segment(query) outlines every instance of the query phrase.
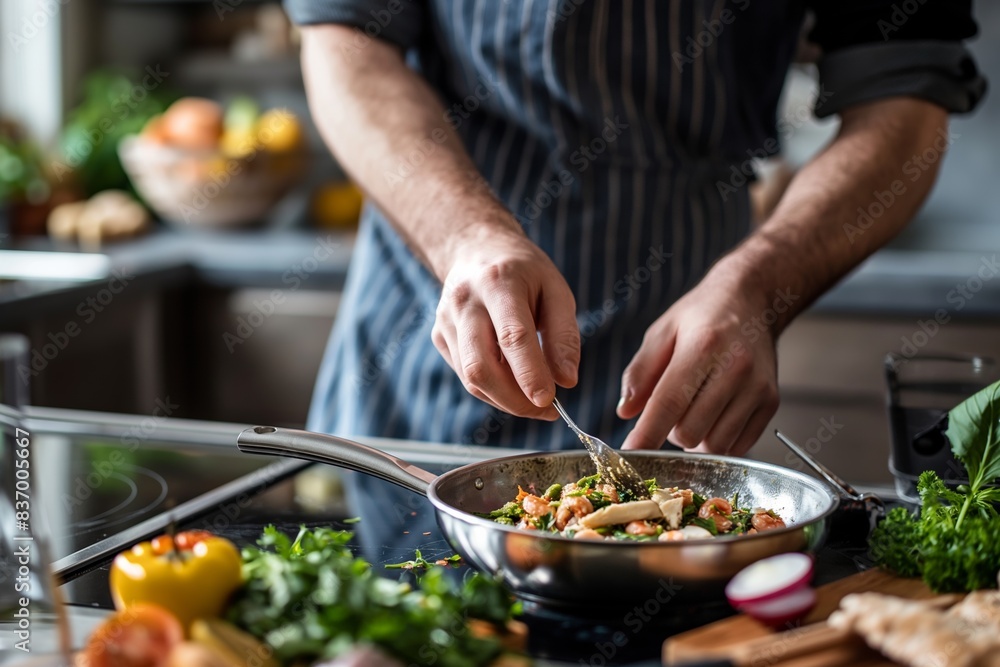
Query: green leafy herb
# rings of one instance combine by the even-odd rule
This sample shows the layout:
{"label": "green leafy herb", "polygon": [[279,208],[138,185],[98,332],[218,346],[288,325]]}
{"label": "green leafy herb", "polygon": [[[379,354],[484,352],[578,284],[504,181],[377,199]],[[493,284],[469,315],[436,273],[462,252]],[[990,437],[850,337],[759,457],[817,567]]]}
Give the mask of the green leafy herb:
{"label": "green leafy herb", "polygon": [[620,488],[618,491],[620,502],[631,502],[639,500],[639,496],[629,489],[625,488]]}
{"label": "green leafy herb", "polygon": [[173,97],[164,94],[155,75],[151,79],[152,87],[139,85],[138,79],[142,73],[138,73],[134,79],[117,72],[97,71],[87,76],[83,83],[83,97],[79,105],[69,112],[59,140],[61,161],[73,167],[85,194],[90,195],[109,188],[129,189],[131,185],[122,168],[117,152],[118,144],[125,136],[139,133],[150,118],[164,110]]}
{"label": "green leafy herb", "polygon": [[692,524],[703,528],[709,532],[714,536],[718,536],[718,529],[714,520],[697,517],[692,520]]}
{"label": "green leafy herb", "polygon": [[414,559],[397,563],[387,564],[383,566],[387,569],[403,569],[407,570],[426,569],[432,566],[444,566],[452,564],[460,564],[462,560],[460,554],[454,554],[448,557],[431,561],[426,560],[419,549],[415,550]]}
{"label": "green leafy herb", "polygon": [[752,527],[752,512],[744,507],[739,509],[735,508],[729,517],[733,524],[732,533],[737,534],[742,534],[748,532]]}
{"label": "green leafy herb", "polygon": [[550,512],[536,519],[536,527],[540,530],[544,530],[546,531],[551,530],[554,522],[553,514]]}
{"label": "green leafy herb", "polygon": [[879,565],[904,576],[922,576],[931,588],[939,592],[966,591],[995,586],[1000,559],[1000,524],[994,504],[1000,501],[1000,489],[992,485],[1000,476],[1000,381],[974,395],[949,412],[946,432],[954,453],[966,468],[971,483],[952,490],[932,471],[926,471],[919,477],[918,486],[922,506],[919,517],[902,508],[893,509],[871,535],[870,552]]}
{"label": "green leafy herb", "polygon": [[349,546],[353,533],[326,528],[302,529],[294,541],[270,526],[258,541],[259,547],[243,549],[243,569],[245,584],[229,610],[230,620],[272,646],[276,658],[284,664],[305,663],[336,657],[359,644],[372,644],[406,664],[454,667],[478,667],[489,664],[503,652],[497,639],[472,636],[465,621],[474,618],[497,624],[506,623],[516,608],[499,582],[476,573],[459,583],[446,576],[445,568],[430,568],[412,585],[375,576],[369,563],[354,556]]}
{"label": "green leafy herb", "polygon": [[966,468],[970,483],[956,523],[956,528],[960,528],[969,510],[973,508],[996,515],[992,503],[998,499],[997,490],[989,487],[1000,475],[1000,381],[968,398],[949,412],[946,434],[951,444],[953,452]]}
{"label": "green leafy herb", "polygon": [[525,514],[524,510],[518,502],[514,501],[510,501],[496,510],[482,516],[504,524],[511,525],[518,522]]}
{"label": "green leafy herb", "polygon": [[595,490],[585,494],[590,501],[595,510],[611,505],[612,501],[603,493]]}
{"label": "green leafy herb", "polygon": [[617,540],[642,541],[657,541],[657,536],[637,535],[629,534],[623,530],[614,530],[610,536]]}
{"label": "green leafy herb", "polygon": [[900,507],[891,510],[873,533],[869,545],[870,551],[879,565],[905,577],[916,577],[922,574],[922,564],[917,546],[921,539],[921,525],[917,518],[904,508]]}

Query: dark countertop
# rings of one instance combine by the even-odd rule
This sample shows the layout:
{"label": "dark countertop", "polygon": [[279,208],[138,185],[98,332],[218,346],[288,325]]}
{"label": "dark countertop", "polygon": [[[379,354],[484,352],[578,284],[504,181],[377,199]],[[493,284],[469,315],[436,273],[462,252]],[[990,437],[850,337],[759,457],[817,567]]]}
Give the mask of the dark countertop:
{"label": "dark countertop", "polygon": [[1000,251],[935,251],[889,248],[878,252],[812,306],[812,312],[822,314],[873,315],[909,317],[927,317],[942,309],[952,318],[991,319],[1000,316]]}
{"label": "dark countertop", "polygon": [[[112,272],[123,273],[147,291],[197,282],[222,287],[341,289],[345,278],[353,244],[354,233],[296,230],[185,233],[163,229],[140,239],[112,245],[103,250]],[[817,302],[811,312],[822,315],[926,317],[943,308],[953,317],[988,320],[1000,314],[1000,252],[973,250],[975,244],[960,244],[961,249],[940,252],[916,249],[915,237],[903,237],[893,246],[876,254]],[[104,288],[113,275],[78,281],[0,281],[0,327],[23,322],[80,304],[81,299]],[[80,252],[72,246],[62,246],[42,238],[23,241],[13,248],[0,249],[0,275],[7,250]]]}

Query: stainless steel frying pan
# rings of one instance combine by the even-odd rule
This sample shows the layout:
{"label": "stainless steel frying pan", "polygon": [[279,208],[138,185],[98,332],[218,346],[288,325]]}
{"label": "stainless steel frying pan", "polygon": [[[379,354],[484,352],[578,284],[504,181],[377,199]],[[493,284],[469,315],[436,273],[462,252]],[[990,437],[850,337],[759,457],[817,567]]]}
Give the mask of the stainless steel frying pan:
{"label": "stainless steel frying pan", "polygon": [[640,604],[664,591],[676,598],[700,600],[719,597],[726,582],[743,567],[764,557],[791,551],[812,551],[821,544],[839,500],[832,490],[814,478],[771,464],[729,457],[659,451],[630,452],[628,458],[644,478],[656,478],[662,486],[691,487],[706,495],[730,498],[738,492],[741,505],[774,509],[787,521],[787,528],[757,534],[680,542],[649,542],[577,540],[498,524],[476,514],[492,511],[517,496],[518,486],[542,490],[554,483],[567,483],[593,473],[593,463],[585,451],[517,455],[467,465],[438,476],[383,452],[342,438],[303,431],[260,426],[244,430],[237,439],[240,451],[306,459],[370,474],[428,497],[435,508],[439,526],[452,547],[477,570],[501,576],[512,591],[520,597],[549,604]]}

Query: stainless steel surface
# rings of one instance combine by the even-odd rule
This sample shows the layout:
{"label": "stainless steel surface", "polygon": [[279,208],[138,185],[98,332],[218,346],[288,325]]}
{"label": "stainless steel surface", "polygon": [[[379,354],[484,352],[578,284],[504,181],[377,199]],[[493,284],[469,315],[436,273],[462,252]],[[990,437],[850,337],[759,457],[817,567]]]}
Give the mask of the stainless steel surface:
{"label": "stainless steel surface", "polygon": [[631,465],[612,448],[601,440],[584,432],[570,417],[557,399],[553,399],[553,405],[562,418],[584,444],[603,480],[609,480],[620,493],[624,492],[636,499],[648,499],[650,495],[643,479]]}
{"label": "stainless steel surface", "polygon": [[507,585],[520,597],[558,604],[592,604],[599,599],[604,607],[642,603],[666,583],[679,587],[678,597],[698,599],[721,596],[723,586],[735,573],[752,562],[777,553],[818,548],[825,536],[838,499],[824,484],[808,476],[770,464],[727,457],[671,452],[635,452],[628,455],[640,476],[657,479],[662,486],[690,486],[705,493],[727,497],[739,493],[742,504],[772,508],[789,522],[786,528],[753,535],[678,542],[583,541],[500,525],[478,515],[498,508],[516,496],[519,486],[541,488],[557,482],[566,483],[592,473],[592,461],[586,452],[528,453],[467,465],[437,477],[372,448],[322,434],[258,426],[240,433],[237,444],[242,451],[277,454],[330,463],[373,474],[420,493],[426,483],[426,494],[437,510],[438,523],[452,547],[477,569],[502,576]]}
{"label": "stainless steel surface", "polygon": [[824,465],[810,455],[801,447],[785,436],[777,429],[774,432],[775,436],[788,448],[799,457],[810,467],[816,472],[823,477],[841,492],[845,497],[854,498],[858,497],[858,492],[845,481]]}
{"label": "stainless steel surface", "polygon": [[815,458],[799,445],[776,429],[774,432],[777,439],[831,485],[841,497],[840,508],[843,512],[856,512],[868,515],[869,531],[875,527],[880,519],[885,513],[885,505],[883,500],[876,494],[869,492],[860,492]]}
{"label": "stainless steel surface", "polygon": [[871,497],[882,502],[872,494],[859,492],[846,481],[808,453],[803,448],[776,429],[775,436],[810,467],[830,483],[846,499],[860,501],[865,501]]}
{"label": "stainless steel surface", "polygon": [[[259,426],[244,430],[237,440],[240,450],[247,453],[289,457],[325,463],[346,469],[360,471],[396,484],[422,495],[428,495],[428,487],[436,479],[435,475],[385,452],[348,440],[332,436],[314,437],[318,434],[291,429],[278,429],[268,426]],[[272,435],[277,437],[254,437]]]}

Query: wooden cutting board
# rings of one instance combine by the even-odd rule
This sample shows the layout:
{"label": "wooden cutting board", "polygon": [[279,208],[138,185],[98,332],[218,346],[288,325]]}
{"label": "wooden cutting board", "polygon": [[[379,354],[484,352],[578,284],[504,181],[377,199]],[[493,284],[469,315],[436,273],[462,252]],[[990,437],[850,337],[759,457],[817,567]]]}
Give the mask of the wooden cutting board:
{"label": "wooden cutting board", "polygon": [[[791,667],[822,667],[838,665],[853,665],[859,667],[891,667],[897,663],[889,661],[857,639],[846,640],[833,647],[799,657],[787,658],[782,654],[789,652],[798,638],[795,630],[782,634],[744,615],[737,615],[669,638],[664,645],[663,658],[665,664],[696,661],[718,656],[721,649],[768,636],[774,636],[774,649],[766,664],[770,666]],[[817,605],[802,622],[803,626],[824,621],[838,608],[841,599],[850,593],[861,592],[878,592],[910,599],[928,599],[936,596],[920,579],[903,579],[877,568],[853,575],[817,588]]]}

